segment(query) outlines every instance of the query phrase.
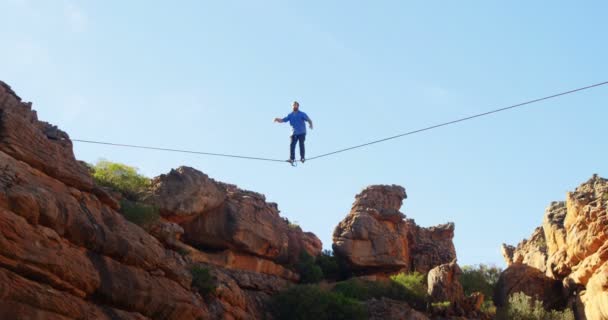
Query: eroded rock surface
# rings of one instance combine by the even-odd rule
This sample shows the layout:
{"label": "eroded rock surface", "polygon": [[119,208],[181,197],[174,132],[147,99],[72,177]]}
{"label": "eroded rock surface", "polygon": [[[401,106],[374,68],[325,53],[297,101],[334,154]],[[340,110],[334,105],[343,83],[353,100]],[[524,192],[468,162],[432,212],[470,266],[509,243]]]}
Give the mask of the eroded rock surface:
{"label": "eroded rock surface", "polygon": [[422,228],[416,225],[413,220],[406,220],[404,214],[399,211],[403,201],[406,197],[405,189],[399,186],[376,185],[368,187],[356,196],[355,202],[349,214],[335,228],[333,236],[333,247],[336,255],[342,259],[357,273],[362,274],[385,273],[394,273],[400,271],[417,271],[425,273],[435,266],[452,261],[456,256],[454,247],[452,242],[454,225],[450,224],[429,228]]}
{"label": "eroded rock surface", "polygon": [[[571,305],[577,305],[572,299],[583,302],[587,320],[608,319],[608,287],[607,283],[608,253],[608,181],[594,174],[591,179],[579,186],[575,191],[567,193],[565,202],[553,202],[546,210],[542,228],[537,229],[529,240],[525,240],[516,247],[504,247],[506,261],[510,265],[523,264],[538,271],[520,274],[515,272],[500,276],[510,282],[516,281],[506,278],[513,277],[527,283],[528,279],[539,279],[539,273],[544,273],[548,278],[561,283],[564,288],[561,299],[571,299]],[[546,296],[539,297],[545,301],[552,301],[554,298]]]}
{"label": "eroded rock surface", "polygon": [[100,193],[94,185],[88,169],[74,158],[69,137],[58,129],[38,120],[30,105],[24,103],[2,82],[0,88],[0,278],[0,314],[6,319],[38,318],[77,319],[186,319],[207,318],[207,309],[200,297],[191,290],[191,276],[183,259],[173,251],[167,249],[155,238],[139,227],[125,220],[110,203],[110,197],[100,200]]}

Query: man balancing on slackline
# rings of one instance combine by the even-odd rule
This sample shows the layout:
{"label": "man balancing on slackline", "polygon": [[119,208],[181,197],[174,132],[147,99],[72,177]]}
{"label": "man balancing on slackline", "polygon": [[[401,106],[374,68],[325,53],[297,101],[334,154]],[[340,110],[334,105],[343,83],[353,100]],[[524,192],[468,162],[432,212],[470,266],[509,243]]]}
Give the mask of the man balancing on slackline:
{"label": "man balancing on slackline", "polygon": [[306,134],[306,127],[305,122],[308,122],[310,129],[313,129],[313,125],[312,121],[307,114],[299,110],[299,104],[297,101],[293,101],[292,108],[293,112],[289,113],[286,117],[282,118],[275,118],[274,121],[280,123],[289,122],[292,128],[291,142],[290,147],[290,159],[287,161],[293,165],[295,158],[295,147],[297,142],[299,142],[300,154],[301,159],[300,160],[303,164],[305,161],[305,147],[304,143]]}

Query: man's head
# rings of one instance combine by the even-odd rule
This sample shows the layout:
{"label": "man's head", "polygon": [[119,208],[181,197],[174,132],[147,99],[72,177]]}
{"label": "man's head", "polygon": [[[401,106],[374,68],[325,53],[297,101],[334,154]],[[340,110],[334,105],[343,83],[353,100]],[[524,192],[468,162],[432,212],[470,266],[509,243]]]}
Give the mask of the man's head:
{"label": "man's head", "polygon": [[298,111],[299,107],[299,103],[296,101],[295,100],[292,104],[292,107],[294,112]]}

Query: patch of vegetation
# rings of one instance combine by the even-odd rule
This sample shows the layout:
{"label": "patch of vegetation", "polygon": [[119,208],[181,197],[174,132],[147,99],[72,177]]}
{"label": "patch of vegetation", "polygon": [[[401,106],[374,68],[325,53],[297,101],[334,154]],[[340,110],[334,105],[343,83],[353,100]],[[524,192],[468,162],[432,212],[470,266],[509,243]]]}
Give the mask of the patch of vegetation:
{"label": "patch of vegetation", "polygon": [[364,304],[351,298],[346,297],[342,294],[325,290],[316,285],[299,285],[277,294],[271,299],[270,306],[271,311],[277,320],[306,320],[310,319],[319,320],[350,320],[367,319],[367,310]]}
{"label": "patch of vegetation", "polygon": [[[374,298],[386,297],[391,299],[408,302],[412,307],[418,310],[425,310],[427,302],[426,290],[422,291],[420,289],[421,282],[416,282],[411,279],[415,278],[420,281],[419,274],[414,276],[403,275],[400,280],[407,278],[407,281],[398,281],[393,280],[384,282],[380,281],[369,281],[358,279],[351,279],[336,284],[333,290],[347,297],[362,301],[365,301]],[[415,282],[412,286],[410,281]]]}
{"label": "patch of vegetation", "polygon": [[129,221],[143,227],[153,223],[157,221],[160,217],[159,210],[153,206],[137,202],[122,199],[120,202],[120,213]]}
{"label": "patch of vegetation", "polygon": [[296,221],[290,222],[292,221],[287,220],[288,224],[288,227],[291,229],[295,229],[300,228],[299,223]]}
{"label": "patch of vegetation", "polygon": [[183,256],[188,256],[190,253],[190,251],[185,248],[180,247],[176,249],[177,253],[178,253]]}
{"label": "patch of vegetation", "polygon": [[484,301],[481,306],[480,311],[487,315],[494,316],[496,315],[497,311],[497,309],[491,297],[486,300],[484,298]]}
{"label": "patch of vegetation", "polygon": [[137,168],[123,164],[111,162],[106,160],[101,160],[91,167],[92,174],[95,181],[98,185],[108,187],[119,192],[128,199],[135,200],[150,186],[150,179],[138,173]]}
{"label": "patch of vegetation", "polygon": [[192,286],[197,289],[198,292],[203,296],[208,296],[214,294],[217,287],[215,281],[208,268],[197,266],[195,266],[190,269],[192,276]]}
{"label": "patch of vegetation", "polygon": [[433,306],[431,307],[440,308],[449,308],[451,306],[451,302],[449,301],[445,301],[441,302],[435,302],[431,304]]}
{"label": "patch of vegetation", "polygon": [[462,273],[459,278],[459,280],[463,287],[465,295],[469,295],[475,292],[481,292],[487,298],[492,296],[502,270],[495,266],[489,266],[484,264],[480,264],[476,266],[462,266]]}
{"label": "patch of vegetation", "polygon": [[317,256],[315,261],[316,265],[320,267],[324,278],[330,280],[339,280],[341,277],[341,272],[339,263],[336,257],[334,256],[332,251],[328,250],[324,250],[319,256]]}
{"label": "patch of vegetation", "polygon": [[300,253],[299,261],[296,265],[296,270],[300,275],[300,283],[316,283],[323,280],[324,276],[323,272],[320,266],[315,263],[315,258],[313,257],[304,250],[303,249]]}
{"label": "patch of vegetation", "polygon": [[497,319],[502,320],[575,320],[573,312],[569,309],[562,311],[550,310],[552,311],[546,311],[543,307],[542,302],[536,300],[520,292],[511,295],[507,304],[507,305],[500,310],[497,315]]}
{"label": "patch of vegetation", "polygon": [[448,310],[449,310],[451,306],[451,302],[449,301],[444,301],[442,302],[437,302],[431,303],[431,313],[435,314],[440,313],[438,314],[444,313]]}
{"label": "patch of vegetation", "polygon": [[476,266],[466,266],[462,267],[462,273],[459,280],[463,287],[465,295],[469,295],[475,292],[481,292],[484,296],[484,301],[481,307],[481,311],[487,314],[492,315],[496,314],[496,308],[492,299],[494,290],[502,270],[495,266],[489,266],[484,264],[480,264]]}
{"label": "patch of vegetation", "polygon": [[418,272],[411,273],[401,273],[394,275],[390,277],[392,281],[400,285],[406,289],[416,300],[422,301],[426,300],[427,294],[427,290],[425,282],[426,279],[424,275]]}

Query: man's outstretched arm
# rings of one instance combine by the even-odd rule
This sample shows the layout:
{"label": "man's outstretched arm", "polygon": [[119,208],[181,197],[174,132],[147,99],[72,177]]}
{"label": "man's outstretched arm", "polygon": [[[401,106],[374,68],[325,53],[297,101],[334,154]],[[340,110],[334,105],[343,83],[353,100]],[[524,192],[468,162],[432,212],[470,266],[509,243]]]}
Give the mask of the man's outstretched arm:
{"label": "man's outstretched arm", "polygon": [[283,123],[284,122],[282,118],[274,118],[274,120],[272,121],[279,123]]}

